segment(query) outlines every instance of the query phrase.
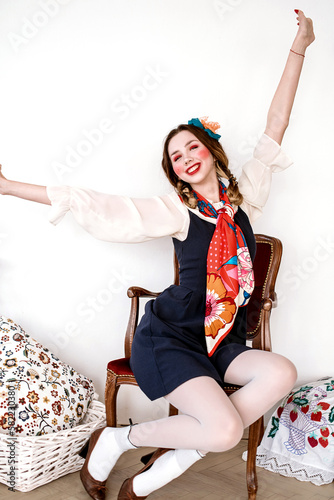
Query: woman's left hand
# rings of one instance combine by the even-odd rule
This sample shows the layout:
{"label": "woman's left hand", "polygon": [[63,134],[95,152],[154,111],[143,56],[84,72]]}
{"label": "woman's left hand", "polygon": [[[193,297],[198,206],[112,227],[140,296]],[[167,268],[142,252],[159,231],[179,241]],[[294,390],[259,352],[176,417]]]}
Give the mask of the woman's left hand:
{"label": "woman's left hand", "polygon": [[305,49],[315,40],[315,38],[312,19],[306,17],[303,11],[299,10],[295,12],[297,12],[297,20],[299,24],[299,28],[297,33],[296,38],[294,43],[296,43]]}
{"label": "woman's left hand", "polygon": [[307,48],[315,39],[312,19],[306,17],[303,11],[296,10],[299,29],[293,42],[283,74],[275,94],[268,113],[267,123],[265,133],[273,139],[280,145],[289,122],[292,108],[301,72],[305,58],[305,53]]}

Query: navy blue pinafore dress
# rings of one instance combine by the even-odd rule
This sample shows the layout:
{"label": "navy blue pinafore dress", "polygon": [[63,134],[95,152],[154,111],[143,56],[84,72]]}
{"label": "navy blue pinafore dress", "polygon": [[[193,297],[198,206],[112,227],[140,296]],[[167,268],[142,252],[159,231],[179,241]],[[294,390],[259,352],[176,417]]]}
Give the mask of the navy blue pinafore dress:
{"label": "navy blue pinafore dress", "polygon": [[[210,376],[221,384],[229,364],[241,353],[248,349],[246,345],[246,307],[239,308],[232,330],[223,340],[211,358],[207,353],[204,328],[206,297],[206,266],[208,249],[216,226],[189,211],[190,223],[187,238],[183,241],[172,239],[180,267],[180,286],[172,285],[165,290],[155,299],[148,302],[145,307],[145,312],[137,328],[133,343],[130,364],[140,388],[152,400],[165,396],[186,381],[199,376]],[[240,207],[233,218],[245,236],[251,257],[254,262],[256,247],[255,238],[248,217]]]}

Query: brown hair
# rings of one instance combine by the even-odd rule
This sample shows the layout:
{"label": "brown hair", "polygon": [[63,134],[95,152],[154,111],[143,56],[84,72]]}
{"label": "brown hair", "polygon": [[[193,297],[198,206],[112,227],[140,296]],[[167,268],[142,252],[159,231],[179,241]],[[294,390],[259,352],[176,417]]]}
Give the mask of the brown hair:
{"label": "brown hair", "polygon": [[170,131],[165,140],[163,151],[162,167],[169,181],[176,189],[178,193],[182,198],[185,204],[191,208],[197,207],[197,202],[190,184],[180,180],[174,171],[168,151],[168,147],[171,139],[179,133],[183,131],[188,131],[194,134],[201,143],[208,148],[214,158],[216,167],[217,177],[225,178],[229,180],[229,185],[227,188],[227,194],[231,203],[238,205],[242,204],[243,198],[238,187],[237,181],[228,168],[228,159],[220,143],[203,130],[193,125],[182,124]]}

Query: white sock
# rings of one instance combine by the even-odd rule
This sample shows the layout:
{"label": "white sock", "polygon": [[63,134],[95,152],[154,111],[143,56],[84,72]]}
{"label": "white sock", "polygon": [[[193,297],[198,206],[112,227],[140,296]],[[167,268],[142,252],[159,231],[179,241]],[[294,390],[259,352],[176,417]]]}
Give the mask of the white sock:
{"label": "white sock", "polygon": [[108,477],[111,471],[118,459],[124,451],[136,448],[130,441],[128,436],[131,428],[131,426],[121,428],[107,427],[101,434],[91,454],[88,464],[88,470],[92,477],[99,481],[105,481]]}
{"label": "white sock", "polygon": [[167,452],[155,461],[150,469],[136,476],[133,481],[133,491],[138,497],[147,496],[156,490],[160,488],[179,476],[198,460],[202,458],[202,455],[196,450],[179,449],[177,450],[171,450]]}

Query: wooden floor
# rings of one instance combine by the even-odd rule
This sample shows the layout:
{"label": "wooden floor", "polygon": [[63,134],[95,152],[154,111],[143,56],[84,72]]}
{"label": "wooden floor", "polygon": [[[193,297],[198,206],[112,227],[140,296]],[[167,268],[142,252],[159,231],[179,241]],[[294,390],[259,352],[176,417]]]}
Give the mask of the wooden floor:
{"label": "wooden floor", "polygon": [[[183,500],[244,500],[248,498],[245,479],[245,463],[240,456],[246,448],[247,442],[243,440],[238,446],[229,452],[217,454],[211,453],[204,459],[198,462],[179,478],[148,497],[153,500],[161,499],[166,500],[178,499]],[[334,483],[322,486],[316,486],[308,482],[301,482],[293,478],[287,478],[258,467],[259,488],[256,500],[283,500],[287,499],[296,500],[334,500]],[[83,489],[78,472],[63,477],[46,485],[25,493],[19,492],[10,492],[5,485],[0,484],[0,499],[17,500],[87,500],[91,499]],[[151,450],[147,449],[130,450],[121,456],[107,483],[108,490],[106,500],[116,500],[120,486],[124,480],[138,471],[141,466],[140,457]]]}

